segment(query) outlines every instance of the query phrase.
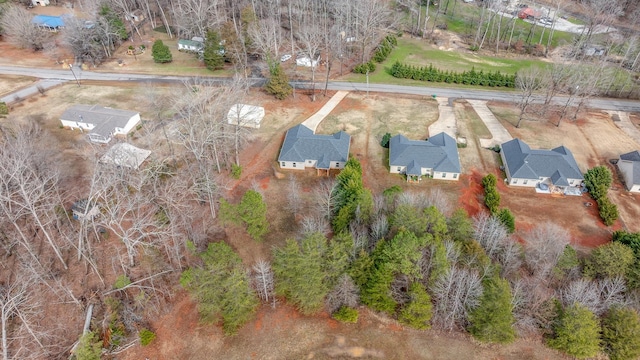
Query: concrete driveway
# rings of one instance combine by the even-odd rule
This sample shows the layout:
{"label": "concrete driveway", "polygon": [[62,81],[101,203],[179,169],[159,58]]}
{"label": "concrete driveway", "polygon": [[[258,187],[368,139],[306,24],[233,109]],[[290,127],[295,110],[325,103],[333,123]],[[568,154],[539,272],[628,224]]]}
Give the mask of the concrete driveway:
{"label": "concrete driveway", "polygon": [[498,120],[486,105],[486,101],[476,100],[466,100],[472,106],[492,135],[492,139],[480,139],[481,147],[487,148],[502,144],[503,143],[513,139],[513,138],[503,125]]}
{"label": "concrete driveway", "polygon": [[310,117],[302,123],[304,125],[308,127],[315,133],[317,127],[324,118],[345,98],[349,91],[338,91],[323,107]]}
{"label": "concrete driveway", "polygon": [[428,129],[430,137],[439,133],[443,132],[451,136],[452,138],[457,140],[457,125],[454,113],[452,104],[449,104],[449,99],[445,97],[437,97],[436,99],[438,103],[439,117],[437,121],[430,125]]}
{"label": "concrete driveway", "polygon": [[614,119],[613,123],[617,126],[622,130],[638,144],[640,144],[640,131],[631,121],[627,112],[619,111],[608,111],[607,113]]}

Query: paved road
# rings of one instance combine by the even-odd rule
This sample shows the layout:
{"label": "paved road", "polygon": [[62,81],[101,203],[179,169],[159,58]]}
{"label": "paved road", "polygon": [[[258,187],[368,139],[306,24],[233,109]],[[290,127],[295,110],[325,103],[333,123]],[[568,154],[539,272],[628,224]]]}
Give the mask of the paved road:
{"label": "paved road", "polygon": [[[456,98],[518,102],[518,93],[511,91],[464,89],[378,84],[370,84],[333,81],[328,84],[329,90],[363,91],[390,93],[409,94],[428,96],[435,95],[450,98]],[[74,67],[75,74],[81,83],[85,80],[108,81],[162,82],[173,82],[177,83],[196,78],[185,76],[170,76],[123,73],[108,73],[88,71],[80,71]],[[32,68],[0,66],[0,74],[29,76],[48,79],[75,81],[74,74],[69,70]],[[600,98],[596,98],[588,100],[587,105],[593,108],[608,110],[634,112],[640,112],[640,101]],[[215,83],[223,83],[230,80],[225,78],[206,77],[207,81]],[[309,82],[295,82],[296,88],[311,87]],[[254,85],[260,85],[264,83],[264,79],[254,78],[250,79]],[[566,98],[562,97],[555,97],[554,102],[558,104],[565,104]],[[316,88],[320,88],[325,84],[316,84]],[[541,96],[535,101],[542,102]]]}

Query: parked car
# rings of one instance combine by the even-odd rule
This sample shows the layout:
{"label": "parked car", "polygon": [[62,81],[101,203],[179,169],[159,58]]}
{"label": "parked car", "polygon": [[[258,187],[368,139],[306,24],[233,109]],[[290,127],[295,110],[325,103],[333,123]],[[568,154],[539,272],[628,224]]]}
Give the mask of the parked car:
{"label": "parked car", "polygon": [[282,61],[280,62],[285,62],[292,58],[293,57],[289,54],[284,54],[285,55],[282,55],[280,60]]}

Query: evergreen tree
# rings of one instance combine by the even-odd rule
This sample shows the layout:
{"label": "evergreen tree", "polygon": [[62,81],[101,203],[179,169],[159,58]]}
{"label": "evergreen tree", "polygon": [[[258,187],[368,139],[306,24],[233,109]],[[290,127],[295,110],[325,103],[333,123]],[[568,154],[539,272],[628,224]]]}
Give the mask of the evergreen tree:
{"label": "evergreen tree", "polygon": [[263,200],[262,195],[258,192],[254,190],[248,190],[243,196],[237,210],[240,218],[246,225],[248,234],[256,241],[261,241],[265,235],[269,232],[269,224],[266,217],[267,209],[266,204]]}
{"label": "evergreen tree", "polygon": [[609,312],[603,320],[602,329],[602,334],[604,351],[609,355],[609,359],[614,360],[630,360],[640,358],[640,317],[634,309],[618,307],[612,307]]}
{"label": "evergreen tree", "polygon": [[471,324],[470,331],[472,335],[481,341],[486,342],[509,343],[515,340],[515,331],[513,327],[515,320],[513,315],[512,296],[510,287],[507,281],[496,276],[484,279],[483,288],[483,293],[480,299],[480,304],[470,315],[470,320]]}
{"label": "evergreen tree", "polygon": [[391,266],[385,263],[379,263],[374,266],[366,283],[361,290],[361,301],[366,305],[377,311],[387,312],[390,316],[395,313],[397,304],[391,295],[391,290],[390,288],[394,278],[394,274]]}
{"label": "evergreen tree", "polygon": [[337,184],[334,191],[336,201],[335,206],[335,215],[332,222],[334,232],[338,233],[346,230],[352,220],[357,219],[364,223],[368,222],[373,212],[373,198],[370,191],[364,188],[362,180],[362,169],[358,160],[352,157],[347,162],[344,168],[336,178]]}
{"label": "evergreen tree", "polygon": [[204,63],[207,69],[212,71],[222,69],[224,65],[224,48],[220,44],[221,40],[219,35],[216,31],[208,29],[206,35],[206,39],[204,43],[203,58]]}
{"label": "evergreen tree", "polygon": [[239,257],[230,246],[223,242],[210,243],[206,252],[199,255],[204,263],[202,267],[193,267],[184,271],[181,277],[180,282],[198,302],[198,307],[201,318],[206,321],[215,322],[221,320],[225,334],[235,334],[242,325],[251,319],[259,304],[258,298],[251,287],[251,281]]}
{"label": "evergreen tree", "polygon": [[589,309],[578,303],[575,303],[562,311],[554,328],[555,336],[548,341],[550,347],[563,351],[569,355],[579,359],[582,359],[595,356],[600,351],[600,328],[597,317]]}
{"label": "evergreen tree", "polygon": [[307,314],[315,313],[322,308],[324,299],[329,290],[327,283],[327,275],[325,271],[326,266],[324,260],[327,250],[326,238],[321,233],[312,233],[303,238],[299,244],[294,240],[288,240],[284,248],[274,248],[274,259],[272,265],[276,281],[276,293],[285,297],[299,308],[302,313]]}
{"label": "evergreen tree", "polygon": [[585,276],[596,278],[626,276],[630,268],[635,261],[633,250],[625,245],[618,242],[613,242],[598,247],[591,252],[590,256],[586,259],[583,272]]}
{"label": "evergreen tree", "polygon": [[154,62],[159,63],[168,63],[172,61],[172,55],[169,47],[164,44],[161,40],[156,40],[152,47],[152,55]]}
{"label": "evergreen tree", "polygon": [[94,332],[89,332],[81,336],[78,344],[75,350],[75,360],[100,360],[101,358],[102,347],[101,343]]}
{"label": "evergreen tree", "polygon": [[270,67],[270,77],[265,86],[265,90],[270,94],[275,96],[278,100],[283,100],[292,94],[292,88],[289,82],[288,76],[286,74],[281,68],[280,63],[273,63]]}
{"label": "evergreen tree", "polygon": [[[367,282],[372,271],[374,264],[373,258],[362,248],[357,258],[351,264],[347,272],[351,277],[356,285],[362,289]],[[384,241],[382,239],[379,243]]]}
{"label": "evergreen tree", "polygon": [[513,233],[515,230],[515,218],[514,216],[509,209],[505,208],[503,208],[498,211],[496,215],[497,219],[505,226],[505,228],[509,230],[509,233]]}
{"label": "evergreen tree", "polygon": [[410,301],[400,312],[398,317],[399,321],[412,327],[421,330],[430,328],[430,322],[432,315],[432,305],[430,297],[423,285],[418,282],[414,282],[411,286],[409,290]]}
{"label": "evergreen tree", "polygon": [[457,209],[447,220],[448,237],[452,240],[458,242],[465,242],[470,240],[473,236],[473,225],[468,215],[464,209]]}
{"label": "evergreen tree", "polygon": [[352,252],[354,244],[352,236],[348,233],[344,232],[333,237],[328,245],[323,267],[326,275],[326,282],[329,288],[333,288],[337,281],[347,270],[350,264],[350,255]]}

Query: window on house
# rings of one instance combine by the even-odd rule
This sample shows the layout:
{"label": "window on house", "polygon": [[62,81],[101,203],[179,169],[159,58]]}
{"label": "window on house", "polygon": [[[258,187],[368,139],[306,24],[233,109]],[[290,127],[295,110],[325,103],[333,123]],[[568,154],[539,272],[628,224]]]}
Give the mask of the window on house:
{"label": "window on house", "polygon": [[285,167],[286,166],[285,162],[282,162],[281,165],[283,167]]}
{"label": "window on house", "polygon": [[337,169],[338,168],[340,167],[340,163],[338,162],[337,161],[335,165]]}
{"label": "window on house", "polygon": [[312,163],[312,160],[308,160],[307,163],[310,164]]}
{"label": "window on house", "polygon": [[528,182],[529,181],[525,179],[523,182],[523,183],[525,186]]}
{"label": "window on house", "polygon": [[512,182],[513,184],[517,184],[518,182],[518,180],[517,179],[513,179]]}
{"label": "window on house", "polygon": [[453,176],[454,179],[456,179],[458,175],[457,173],[454,173]]}
{"label": "window on house", "polygon": [[292,163],[292,167],[296,168],[294,167],[296,167],[296,163],[294,163],[296,162]]}
{"label": "window on house", "polygon": [[446,178],[446,173],[443,172],[442,174],[442,178]]}
{"label": "window on house", "polygon": [[401,167],[397,167],[397,171],[399,172],[403,169]]}

